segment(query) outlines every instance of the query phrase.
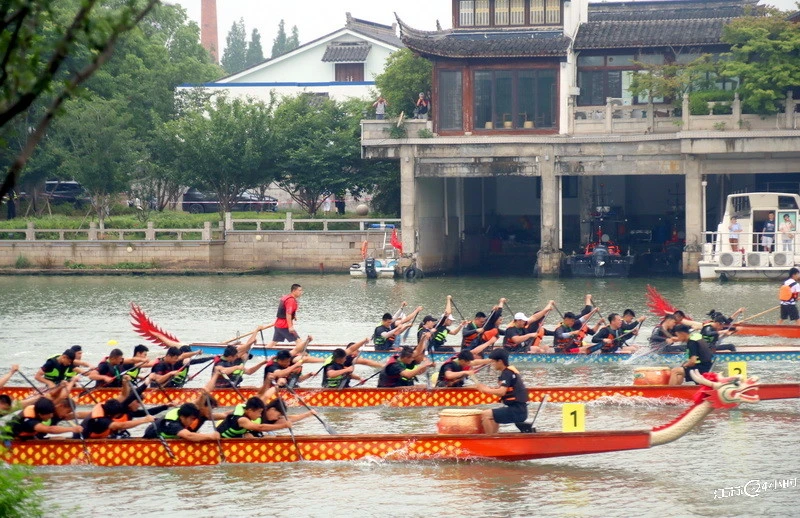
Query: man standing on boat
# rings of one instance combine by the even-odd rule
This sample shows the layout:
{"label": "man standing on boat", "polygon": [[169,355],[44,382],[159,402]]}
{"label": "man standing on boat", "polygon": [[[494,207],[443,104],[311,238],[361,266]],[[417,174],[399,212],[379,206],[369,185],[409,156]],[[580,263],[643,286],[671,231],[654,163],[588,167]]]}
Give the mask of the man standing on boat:
{"label": "man standing on boat", "polygon": [[768,214],[768,220],[764,222],[762,229],[762,235],[761,242],[763,251],[772,252],[772,248],[774,244],[776,228],[775,217],[774,211]]}
{"label": "man standing on boat", "polygon": [[269,347],[274,347],[281,342],[295,342],[296,345],[300,345],[301,341],[299,335],[295,332],[294,323],[296,319],[296,313],[298,309],[298,299],[303,295],[303,288],[298,284],[292,284],[290,293],[281,297],[278,308],[274,328],[273,340],[270,342]]}
{"label": "man standing on boat", "polygon": [[789,272],[789,276],[784,282],[780,290],[780,317],[777,324],[783,324],[784,320],[794,321],[795,323],[800,324],[800,319],[798,315],[798,309],[796,303],[800,294],[800,270],[794,266]]}
{"label": "man standing on boat", "polygon": [[705,373],[710,372],[713,365],[713,351],[699,333],[690,333],[692,329],[682,323],[673,327],[673,331],[678,341],[687,343],[687,353],[688,359],[681,367],[677,367],[672,369],[669,385],[681,385],[686,378],[690,378],[689,372],[696,369],[701,375]]}
{"label": "man standing on boat", "polygon": [[509,357],[508,352],[502,349],[497,349],[492,351],[489,357],[495,370],[500,372],[498,387],[490,387],[481,383],[476,384],[476,389],[482,393],[499,396],[501,401],[505,406],[497,408],[484,410],[481,417],[485,433],[492,434],[498,433],[500,424],[508,424],[513,423],[522,432],[531,432],[533,427],[525,422],[528,416],[527,402],[528,398],[528,392],[517,369],[509,365]]}

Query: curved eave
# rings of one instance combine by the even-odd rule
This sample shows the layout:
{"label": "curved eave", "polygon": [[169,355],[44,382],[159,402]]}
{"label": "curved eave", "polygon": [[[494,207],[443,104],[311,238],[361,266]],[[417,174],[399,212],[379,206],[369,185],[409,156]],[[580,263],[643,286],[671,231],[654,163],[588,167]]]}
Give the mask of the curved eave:
{"label": "curved eave", "polygon": [[581,25],[575,40],[574,50],[676,46],[680,47],[691,46],[725,45],[721,40],[724,26],[731,22],[734,18],[720,18],[716,19],[691,19],[660,21],[613,21],[589,22]]}

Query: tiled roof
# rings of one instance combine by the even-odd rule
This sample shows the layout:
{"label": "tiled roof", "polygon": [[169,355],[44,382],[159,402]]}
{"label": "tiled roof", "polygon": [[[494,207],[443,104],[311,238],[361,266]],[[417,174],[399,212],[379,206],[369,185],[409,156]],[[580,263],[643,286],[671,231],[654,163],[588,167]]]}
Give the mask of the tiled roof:
{"label": "tiled roof", "polygon": [[349,11],[346,15],[346,28],[396,47],[402,47],[403,45],[400,38],[396,35],[396,24],[390,26],[352,17]]}
{"label": "tiled roof", "polygon": [[566,55],[571,40],[563,35],[561,30],[514,29],[510,30],[469,30],[419,31],[408,26],[398,19],[400,26],[401,39],[407,47],[423,55],[456,58],[517,57],[557,57]]}
{"label": "tiled roof", "polygon": [[724,25],[730,22],[730,18],[657,20],[635,21],[609,21],[589,22],[581,26],[576,37],[574,48],[578,50],[587,49],[624,48],[663,46],[709,45],[720,44]]}
{"label": "tiled roof", "polygon": [[361,62],[365,61],[371,49],[371,45],[362,42],[354,43],[329,43],[321,60],[322,62]]}
{"label": "tiled roof", "polygon": [[757,5],[758,0],[711,0],[695,1],[669,1],[605,2],[589,4],[588,22],[611,21],[677,20],[682,19],[725,18],[732,18],[742,16]]}

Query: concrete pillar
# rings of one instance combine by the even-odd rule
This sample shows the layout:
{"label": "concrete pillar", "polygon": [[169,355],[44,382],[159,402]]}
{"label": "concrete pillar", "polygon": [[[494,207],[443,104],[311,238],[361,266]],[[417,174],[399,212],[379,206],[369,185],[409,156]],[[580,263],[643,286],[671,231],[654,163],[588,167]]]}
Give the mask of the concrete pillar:
{"label": "concrete pillar", "polygon": [[229,212],[224,213],[225,229],[227,231],[232,231],[234,228],[233,229],[232,214]]}
{"label": "concrete pillar", "polygon": [[25,240],[28,241],[34,241],[35,239],[35,235],[34,222],[30,221],[27,224],[25,234]]}
{"label": "concrete pillar", "polygon": [[592,233],[592,215],[594,211],[595,204],[594,189],[594,176],[583,176],[578,178],[579,199],[578,204],[580,223],[580,234],[579,245],[583,245],[594,240]]}
{"label": "concrete pillar", "polygon": [[211,228],[211,222],[206,221],[205,223],[204,221],[204,228],[203,226],[202,236],[201,236],[203,241],[210,241],[212,237]]}
{"label": "concrete pillar", "polygon": [[401,224],[403,248],[404,254],[409,254],[416,257],[416,237],[417,233],[416,214],[416,188],[415,167],[416,165],[413,146],[407,145],[402,145],[399,152],[400,160],[401,190]]}
{"label": "concrete pillar", "polygon": [[741,100],[740,100],[738,92],[736,92],[732,104],[732,114],[731,118],[732,124],[732,129],[742,129],[742,119],[741,121],[742,113]]}
{"label": "concrete pillar", "polygon": [[699,273],[698,264],[701,252],[702,234],[702,174],[703,164],[694,157],[689,155],[684,162],[685,186],[685,240],[686,244],[683,255],[683,275],[695,274]]}
{"label": "concrete pillar", "polygon": [[148,222],[147,223],[147,227],[145,235],[145,239],[148,241],[153,241],[155,240],[155,236],[154,223],[150,221]]}
{"label": "concrete pillar", "polygon": [[[546,276],[557,276],[560,271],[561,252],[559,250],[559,239],[558,239],[560,223],[559,219],[560,185],[561,178],[556,176],[555,160],[540,160],[539,167],[541,178],[541,247],[538,254],[536,268],[539,275]],[[554,156],[551,152],[550,156]]]}
{"label": "concrete pillar", "polygon": [[648,126],[651,132],[655,132],[655,123],[654,106],[652,101],[652,97],[648,97],[647,110],[647,122]]}
{"label": "concrete pillar", "polygon": [[786,95],[785,106],[785,124],[784,128],[791,129],[793,125],[793,121],[792,120],[794,116],[795,106],[793,99],[793,91],[789,90]]}
{"label": "concrete pillar", "polygon": [[285,221],[284,225],[284,229],[285,231],[289,231],[293,230],[293,219],[292,212],[287,212]]}
{"label": "concrete pillar", "polygon": [[88,240],[93,241],[98,239],[98,235],[97,224],[96,222],[90,222],[89,227],[88,236]]}
{"label": "concrete pillar", "polygon": [[683,130],[685,131],[690,129],[690,112],[689,97],[687,93],[684,92],[682,102],[682,118]]}
{"label": "concrete pillar", "polygon": [[605,129],[607,133],[611,133],[612,131],[613,111],[611,101],[610,97],[606,98],[605,115]]}

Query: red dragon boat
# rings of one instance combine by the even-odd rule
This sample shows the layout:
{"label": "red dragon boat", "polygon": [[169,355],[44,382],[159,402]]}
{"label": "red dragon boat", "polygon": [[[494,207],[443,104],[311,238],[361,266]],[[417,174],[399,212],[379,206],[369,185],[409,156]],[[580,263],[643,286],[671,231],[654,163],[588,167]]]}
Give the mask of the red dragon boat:
{"label": "red dragon boat", "polygon": [[[407,407],[469,406],[496,403],[496,396],[482,394],[472,387],[454,388],[432,388],[418,387],[384,388],[367,387],[340,389],[299,388],[293,390],[309,405],[315,407],[357,408],[378,406]],[[693,385],[670,386],[666,385],[632,385],[628,386],[560,386],[528,388],[529,401],[539,402],[546,394],[550,403],[590,402],[604,397],[655,398],[691,401],[698,388]],[[148,389],[142,396],[145,404],[162,405],[172,401],[179,403],[196,400],[201,394],[201,389],[183,388],[179,389]],[[800,383],[759,384],[760,400],[766,400],[800,398]],[[232,389],[216,389],[212,393],[219,405],[229,407],[242,403],[242,397],[248,398],[256,395],[258,389],[254,387],[239,387],[240,395]],[[89,392],[75,388],[71,395],[77,404],[91,405],[119,395],[119,389],[96,389]],[[36,396],[38,392],[28,387],[7,387],[0,388],[0,394],[8,394],[14,401]],[[287,393],[283,394],[290,406],[300,406],[299,402]]]}
{"label": "red dragon boat", "polygon": [[[780,325],[776,324],[759,324],[746,322],[733,322],[731,325],[738,336],[775,337],[788,338],[800,338],[800,325],[793,324],[789,325],[784,324]],[[677,310],[669,301],[667,301],[654,287],[647,285],[647,304],[651,312],[662,318],[666,313],[672,313]]]}
{"label": "red dragon boat", "polygon": [[757,378],[702,378],[693,371],[694,379],[702,386],[695,396],[695,404],[670,423],[647,430],[618,431],[479,434],[419,434],[405,435],[391,434],[280,436],[255,439],[224,439],[220,441],[189,442],[178,440],[161,441],[140,439],[103,440],[52,439],[41,441],[12,441],[0,456],[6,463],[44,466],[86,464],[101,466],[196,466],[221,464],[291,462],[300,460],[315,461],[347,461],[370,458],[404,461],[413,460],[444,460],[489,459],[515,461],[649,448],[676,440],[687,433],[716,408],[732,408],[743,402],[753,403],[759,400]]}

